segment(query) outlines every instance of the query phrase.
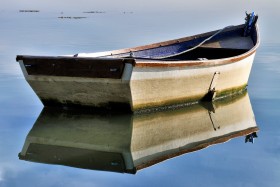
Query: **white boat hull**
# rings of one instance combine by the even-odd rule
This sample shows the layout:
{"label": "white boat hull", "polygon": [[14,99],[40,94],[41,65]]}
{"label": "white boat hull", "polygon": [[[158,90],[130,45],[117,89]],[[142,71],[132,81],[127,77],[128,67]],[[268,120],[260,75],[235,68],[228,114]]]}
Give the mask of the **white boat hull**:
{"label": "white boat hull", "polygon": [[126,64],[122,79],[96,78],[70,77],[58,76],[28,75],[21,60],[20,63],[26,79],[35,92],[45,105],[85,106],[94,107],[125,107],[135,111],[140,109],[184,103],[196,102],[200,100],[208,93],[211,88],[215,88],[217,98],[238,92],[246,87],[251,69],[255,53],[237,62],[223,65],[196,67],[187,66],[173,67],[145,67],[133,66],[130,64]]}
{"label": "white boat hull", "polygon": [[[246,58],[234,63],[223,65],[201,67],[195,68],[187,66],[183,67],[135,67],[133,70],[130,82],[130,86],[132,98],[132,106],[133,110],[150,107],[161,106],[186,102],[195,102],[201,100],[209,91],[211,87],[215,88],[216,93],[216,97],[221,97],[225,95],[233,94],[245,88],[246,88],[252,65],[255,54],[253,54]],[[213,77],[214,81],[212,83]]]}

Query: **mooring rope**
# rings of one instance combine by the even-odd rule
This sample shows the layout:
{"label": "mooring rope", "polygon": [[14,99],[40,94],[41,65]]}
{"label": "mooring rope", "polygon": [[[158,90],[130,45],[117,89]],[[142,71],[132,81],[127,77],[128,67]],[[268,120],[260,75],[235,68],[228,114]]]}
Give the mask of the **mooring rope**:
{"label": "mooring rope", "polygon": [[199,47],[205,43],[206,42],[210,40],[214,37],[220,33],[224,30],[228,28],[233,27],[232,24],[231,26],[223,27],[225,28],[221,29],[217,32],[211,36],[207,38],[197,45],[189,49],[183,51],[179,53],[169,55],[165,56],[155,57],[150,57],[150,59],[163,59],[172,57],[180,55],[186,53],[195,49]]}

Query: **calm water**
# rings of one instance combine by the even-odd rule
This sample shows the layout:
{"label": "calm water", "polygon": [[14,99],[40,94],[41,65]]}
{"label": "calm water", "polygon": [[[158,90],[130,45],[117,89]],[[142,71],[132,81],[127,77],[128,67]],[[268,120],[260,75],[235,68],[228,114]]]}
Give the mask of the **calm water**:
{"label": "calm water", "polygon": [[[271,37],[264,34],[262,43],[257,53],[249,81],[248,93],[228,103],[219,103],[215,114],[209,107],[199,106],[190,109],[138,116],[119,116],[67,113],[60,111],[46,111],[23,77],[15,57],[19,54],[42,55],[57,55],[108,50],[133,46],[180,37],[223,27],[228,25],[216,14],[215,24],[211,24],[211,16],[204,18],[189,18],[183,13],[171,13],[152,16],[152,13],[144,14],[113,11],[102,14],[84,14],[80,12],[58,12],[20,13],[16,11],[0,11],[0,104],[0,186],[190,186],[280,186],[280,128],[279,123],[280,83],[280,46],[276,38],[272,44]],[[258,138],[252,143],[245,143],[244,130],[248,128],[253,132],[258,128]],[[117,173],[130,171],[127,166],[146,169],[137,170],[136,175]],[[243,23],[243,14],[241,18],[235,17],[229,25]],[[87,18],[79,19],[59,19],[60,16],[81,16]],[[202,148],[206,143],[213,146],[191,153],[183,154],[181,153]],[[103,137],[91,136],[100,131],[105,133]],[[87,155],[93,153],[97,155],[92,161]],[[198,21],[195,27],[188,27],[194,20]],[[265,34],[268,28],[260,27]],[[45,146],[36,146],[40,141]],[[120,159],[121,153],[127,156]],[[259,26],[265,25],[263,19]],[[224,15],[229,19],[233,15]],[[165,160],[168,156],[174,159]],[[60,146],[69,148],[62,150]],[[156,161],[166,160],[157,164]],[[209,139],[205,143],[202,139]],[[239,129],[232,130],[233,126]],[[113,136],[114,140],[107,138]],[[146,155],[153,152],[152,156]],[[56,163],[57,165],[45,163]],[[109,171],[98,171],[101,169]]]}

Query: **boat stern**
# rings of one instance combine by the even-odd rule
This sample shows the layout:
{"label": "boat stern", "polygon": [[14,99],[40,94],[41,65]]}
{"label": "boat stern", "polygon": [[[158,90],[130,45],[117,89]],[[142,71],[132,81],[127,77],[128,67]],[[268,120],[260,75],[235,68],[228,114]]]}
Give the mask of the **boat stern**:
{"label": "boat stern", "polygon": [[58,106],[69,107],[73,106],[78,107],[103,108],[120,108],[128,110],[131,110],[131,96],[129,82],[132,71],[134,60],[132,59],[79,58],[75,57],[48,57],[26,56],[17,56],[17,60],[19,63],[26,80],[45,106]]}

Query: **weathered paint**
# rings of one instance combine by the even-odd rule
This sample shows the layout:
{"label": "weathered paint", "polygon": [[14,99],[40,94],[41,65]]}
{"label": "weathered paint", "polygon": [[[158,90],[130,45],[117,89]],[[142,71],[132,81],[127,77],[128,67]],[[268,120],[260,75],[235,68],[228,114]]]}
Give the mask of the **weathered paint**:
{"label": "weathered paint", "polygon": [[220,72],[219,78],[216,82],[215,89],[216,93],[216,97],[219,97],[236,92],[241,89],[247,84],[254,56],[254,54],[236,63],[206,67],[199,67],[195,68],[186,66],[184,67],[138,67],[131,64],[126,64],[123,75],[121,79],[97,78],[72,77],[56,76],[29,75],[25,70],[24,64],[20,62],[27,81],[34,90],[38,96],[46,106],[53,105],[97,107],[110,108],[129,108],[129,104],[132,111],[148,108],[181,103],[187,103],[196,102],[202,99],[209,91],[212,79],[215,72]]}
{"label": "weathered paint", "polygon": [[231,94],[243,89],[247,84],[253,61],[254,57],[254,54],[236,63],[234,63],[209,67],[196,68],[184,67],[171,67],[167,68],[159,67],[134,67],[131,79],[130,86],[132,97],[133,111],[145,108],[182,103],[185,102],[193,102],[201,100],[209,91],[212,79],[215,72],[220,72],[220,74],[215,87],[216,97],[221,97],[227,94]]}
{"label": "weathered paint", "polygon": [[99,78],[69,77],[63,76],[53,76],[33,75],[29,75],[26,69],[22,60],[19,60],[19,62],[25,77],[29,84],[41,100],[45,106],[55,106],[78,107],[103,108],[114,109],[118,108],[127,111],[131,111],[131,98],[129,82],[131,74],[132,66],[131,64],[125,64],[124,70],[121,79]]}
{"label": "weathered paint", "polygon": [[122,82],[121,80],[113,79],[100,79],[80,78],[76,77],[74,78],[68,77],[46,76],[29,76],[27,80],[36,93],[43,102],[54,101],[53,104],[66,105],[66,106],[77,105],[83,106],[102,107],[109,105],[112,103],[120,103],[129,104],[131,99],[130,90],[128,82]]}

